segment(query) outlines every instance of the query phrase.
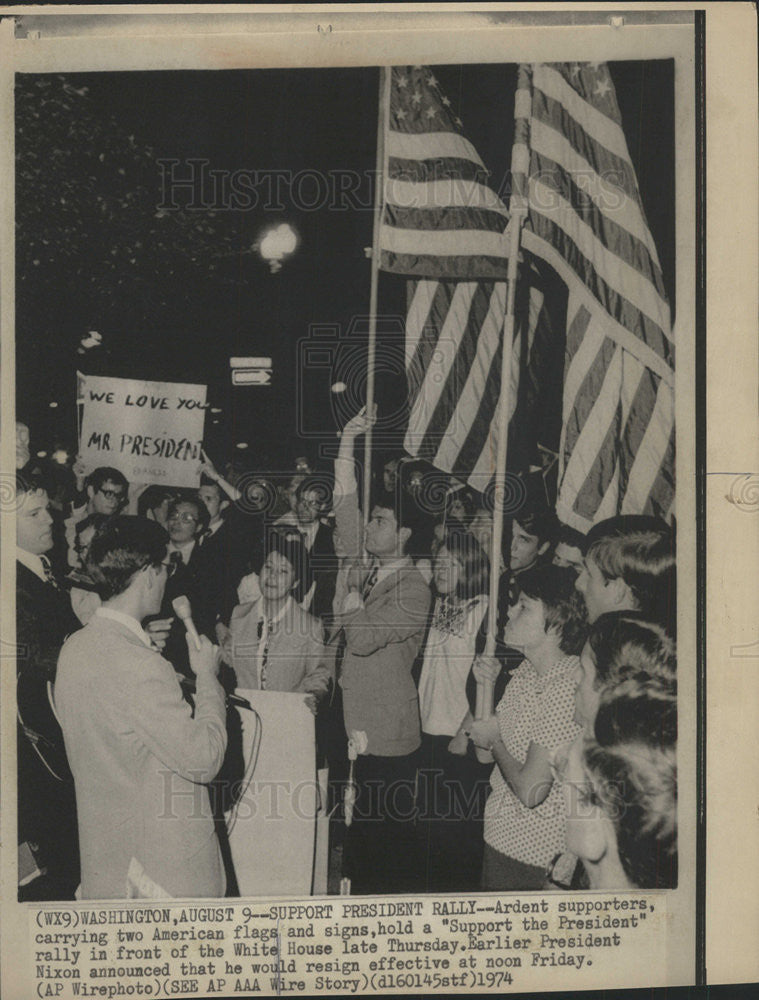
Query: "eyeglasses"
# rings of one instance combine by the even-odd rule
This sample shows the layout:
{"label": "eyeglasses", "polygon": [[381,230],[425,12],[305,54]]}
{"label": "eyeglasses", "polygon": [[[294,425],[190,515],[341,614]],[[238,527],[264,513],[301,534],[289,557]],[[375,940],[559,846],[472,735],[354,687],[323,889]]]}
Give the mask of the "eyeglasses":
{"label": "eyeglasses", "polygon": [[168,518],[168,522],[179,521],[186,523],[195,523],[199,520],[197,517],[185,512],[186,513],[173,513]]}
{"label": "eyeglasses", "polygon": [[104,488],[100,487],[98,491],[109,500],[116,500],[120,502],[124,501],[124,495],[123,491],[118,491]]}

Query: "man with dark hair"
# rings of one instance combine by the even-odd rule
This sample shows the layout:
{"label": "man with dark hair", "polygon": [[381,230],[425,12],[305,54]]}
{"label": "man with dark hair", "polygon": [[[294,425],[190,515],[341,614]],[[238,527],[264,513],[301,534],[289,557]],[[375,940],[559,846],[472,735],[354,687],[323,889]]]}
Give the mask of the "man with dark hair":
{"label": "man with dark hair", "polygon": [[68,562],[71,567],[77,567],[77,557],[74,546],[75,531],[78,523],[94,513],[109,516],[120,513],[129,503],[129,484],[123,473],[112,467],[99,467],[85,477],[82,462],[77,461],[73,469],[76,479],[77,493],[73,500],[71,514],[65,521],[66,539],[68,546]]}
{"label": "man with dark hair", "polygon": [[223,759],[227,743],[224,693],[217,680],[218,651],[204,636],[198,651],[188,636],[189,657],[196,683],[194,714],[186,703],[171,665],[154,649],[140,622],[159,611],[170,565],[167,561],[168,535],[159,525],[141,518],[121,516],[114,519],[91,543],[87,565],[104,602],[88,624],[65,644],[59,659],[54,697],[76,786],[82,869],[82,899],[100,899],[165,896],[180,897],[218,897],[224,894],[224,874],[206,785],[215,778]]}
{"label": "man with dark hair", "polygon": [[559,521],[553,560],[553,564],[563,567],[570,567],[578,576],[584,566],[583,554],[586,542],[585,534]]}
{"label": "man with dark hair", "polygon": [[16,638],[18,733],[17,747],[18,793],[19,899],[73,899],[79,879],[76,809],[73,782],[65,752],[63,738],[48,697],[48,685],[54,681],[58,655],[66,637],[80,628],[67,593],[61,588],[52,571],[48,555],[53,546],[52,521],[46,492],[38,480],[16,473]]}
{"label": "man with dark hair", "polygon": [[628,515],[611,518],[594,525],[587,536],[584,567],[577,580],[577,587],[584,597],[590,622],[607,613],[637,612],[645,619],[662,625],[669,634],[674,634],[676,623],[675,543],[672,532],[664,522],[654,517]]}
{"label": "man with dark hair", "polygon": [[[414,852],[414,789],[418,749],[421,743],[418,697],[411,671],[423,637],[431,600],[430,590],[406,552],[413,545],[413,525],[402,502],[393,506],[383,493],[383,499],[374,504],[366,529],[365,548],[373,563],[353,576],[343,610],[336,618],[344,636],[345,646],[341,680],[345,728],[359,755],[355,765],[358,794],[355,813],[346,844],[346,861],[355,893],[401,892],[414,890],[417,876]],[[362,411],[344,427],[336,467],[336,527],[343,544],[353,538],[353,556],[360,555],[360,520],[353,466],[354,441],[375,421]]]}

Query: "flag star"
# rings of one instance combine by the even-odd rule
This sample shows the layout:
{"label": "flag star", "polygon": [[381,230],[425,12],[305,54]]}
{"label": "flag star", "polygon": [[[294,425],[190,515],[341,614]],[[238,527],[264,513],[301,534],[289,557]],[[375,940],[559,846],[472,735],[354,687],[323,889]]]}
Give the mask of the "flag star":
{"label": "flag star", "polygon": [[437,112],[434,107],[431,107],[426,110],[426,115],[428,119],[433,119],[437,114]]}
{"label": "flag star", "polygon": [[600,62],[590,62],[587,64],[589,68],[597,72],[598,71],[601,64]]}
{"label": "flag star", "polygon": [[421,102],[422,96],[421,92],[417,90],[414,93],[411,98],[412,103],[418,106]]}
{"label": "flag star", "polygon": [[398,88],[406,88],[408,84],[408,79],[404,74],[398,78]]}
{"label": "flag star", "polygon": [[611,91],[611,85],[609,79],[599,80],[594,89],[594,95],[600,97],[604,97]]}
{"label": "flag star", "polygon": [[463,127],[463,123],[461,119],[457,116],[454,120],[455,124],[460,127]]}
{"label": "flag star", "polygon": [[579,63],[573,63],[570,72],[573,79],[576,79],[579,75],[581,70]]}
{"label": "flag star", "polygon": [[450,107],[451,103],[451,101],[445,96],[444,95],[441,99],[442,103],[445,107]]}
{"label": "flag star", "polygon": [[402,109],[398,109],[395,113],[397,120],[404,120],[407,116],[407,112]]}
{"label": "flag star", "polygon": [[438,85],[438,81],[436,79],[433,75],[430,75],[427,79],[427,84],[431,87],[435,87]]}

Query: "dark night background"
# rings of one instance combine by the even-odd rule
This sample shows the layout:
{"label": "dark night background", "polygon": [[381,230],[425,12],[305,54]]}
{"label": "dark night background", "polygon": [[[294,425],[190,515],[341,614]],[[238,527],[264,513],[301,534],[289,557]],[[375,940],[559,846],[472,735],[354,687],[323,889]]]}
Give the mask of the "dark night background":
{"label": "dark night background", "polygon": [[[358,396],[363,382],[359,357],[369,300],[370,266],[363,249],[371,244],[378,87],[378,69],[212,71],[17,76],[17,410],[31,428],[33,452],[60,443],[76,447],[75,372],[207,383],[210,404],[223,412],[207,419],[205,435],[218,463],[233,457],[235,442],[248,442],[245,460],[258,469],[290,467],[294,454],[318,454],[319,441],[336,443],[336,404],[342,421],[349,400],[329,394],[329,384],[358,367]],[[610,64],[630,151],[670,297],[674,307],[674,102],[672,61]],[[334,208],[310,175],[301,175],[300,197],[292,201],[288,182],[282,183],[283,207],[252,206],[246,210],[224,210],[161,212],[161,159],[178,159],[177,174],[187,176],[189,158],[208,160],[209,171],[314,171],[326,177],[351,170],[362,179],[353,197]],[[493,186],[507,195],[516,65],[434,67],[435,74],[489,170]],[[251,248],[262,229],[288,220],[301,236],[297,251],[275,275]],[[228,361],[231,354],[272,356],[274,372],[271,388],[232,389]],[[380,273],[380,329],[398,330],[405,303],[405,281]],[[377,376],[380,407],[398,407],[405,390],[396,349],[391,372]],[[321,363],[302,370],[303,342],[318,325]],[[346,334],[353,320],[355,334],[334,371],[325,359],[335,357],[335,330]],[[89,329],[102,334],[104,346],[79,355],[76,348]],[[191,193],[179,190],[175,200],[186,207]]]}

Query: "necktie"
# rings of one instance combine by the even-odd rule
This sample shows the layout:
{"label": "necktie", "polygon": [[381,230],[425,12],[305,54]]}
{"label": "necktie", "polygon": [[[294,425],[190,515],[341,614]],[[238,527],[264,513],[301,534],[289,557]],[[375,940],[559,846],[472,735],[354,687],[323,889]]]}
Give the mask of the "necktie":
{"label": "necktie", "polygon": [[61,589],[54,575],[49,561],[47,557],[43,555],[40,558],[43,568],[46,580],[57,590]]}
{"label": "necktie", "polygon": [[362,596],[365,601],[377,581],[379,568],[376,564],[372,569],[364,584]]}
{"label": "necktie", "polygon": [[268,650],[269,636],[272,626],[272,622],[263,619],[258,622],[257,631],[259,642],[263,641],[263,646],[260,653],[260,690],[266,690],[266,672],[268,657]]}
{"label": "necktie", "polygon": [[181,552],[177,550],[175,550],[170,553],[169,559],[170,563],[174,566],[174,570],[184,563],[184,561]]}

